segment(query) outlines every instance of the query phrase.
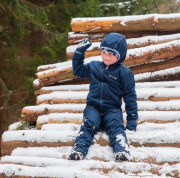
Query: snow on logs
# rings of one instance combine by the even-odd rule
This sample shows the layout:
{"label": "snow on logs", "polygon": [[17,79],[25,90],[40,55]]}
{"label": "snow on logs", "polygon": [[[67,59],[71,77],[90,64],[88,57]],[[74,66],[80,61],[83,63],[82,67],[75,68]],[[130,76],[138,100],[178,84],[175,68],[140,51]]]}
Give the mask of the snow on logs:
{"label": "snow on logs", "polygon": [[[47,104],[51,104],[70,103],[86,103],[86,99],[88,92],[86,91],[79,92],[73,91],[56,91],[54,92],[37,96],[37,105],[44,103]],[[144,88],[140,89],[136,89],[137,95],[137,100],[140,101],[162,101],[175,100],[179,100],[180,98],[180,92],[179,88],[152,88],[146,89],[148,88]]]}
{"label": "snow on logs", "polygon": [[[28,121],[36,121],[38,117],[42,115],[46,115],[52,113],[82,113],[86,103],[74,103],[79,95],[82,97],[81,93],[83,92],[86,96],[89,89],[89,84],[84,84],[82,85],[66,85],[54,86],[44,87],[37,93],[41,99],[41,103],[45,101],[50,104],[42,104],[34,106],[27,106],[22,109],[21,120]],[[180,81],[167,81],[165,82],[150,82],[136,83],[136,87],[138,99],[138,110],[141,111],[179,111],[180,107],[178,98],[179,94]],[[66,95],[66,100],[63,101],[66,103],[58,103],[62,100],[61,93],[64,98]],[[122,107],[123,113],[125,110],[124,101]],[[73,98],[71,98],[71,94],[74,94],[75,91],[75,94]],[[82,99],[85,101],[85,95]],[[55,93],[59,93],[59,95],[53,94]],[[69,99],[70,103],[67,103]]]}
{"label": "snow on logs", "polygon": [[[180,38],[180,33],[176,33],[178,34],[165,35],[159,36],[148,36],[136,38],[132,38],[128,39],[127,40],[128,49],[139,48],[139,47],[143,47],[151,45],[159,44],[169,42],[175,40],[179,40]],[[87,57],[96,56],[100,55],[100,42],[93,42],[91,47],[86,50],[85,54],[86,59]],[[66,55],[68,60],[71,60],[75,51],[77,47],[77,45],[71,45],[66,48]]]}
{"label": "snow on logs", "polygon": [[[180,111],[139,111],[138,113],[139,117],[138,120],[138,124],[141,124],[145,122],[156,123],[169,123],[173,122],[180,121]],[[69,123],[79,124],[79,126],[82,122],[83,114],[81,113],[60,113],[49,113],[51,114],[43,115],[39,116],[37,120],[37,125],[36,125],[38,129],[41,129],[44,124],[52,124],[57,123],[55,124]],[[123,113],[124,123],[124,124],[128,123],[126,121],[126,113]]]}
{"label": "snow on logs", "polygon": [[114,162],[115,161],[106,162],[99,160],[85,160],[77,162],[72,160],[71,164],[68,160],[61,159],[45,158],[39,158],[37,161],[37,158],[30,158],[25,156],[23,157],[12,157],[12,159],[9,157],[2,159],[8,163],[0,165],[0,176],[3,177],[12,176],[16,175],[16,177],[75,177],[83,177],[90,178],[94,177],[96,178],[119,177],[157,177],[163,175],[163,177],[179,177],[180,164],[176,163],[172,165],[166,164],[159,165],[155,163],[149,164],[148,161],[140,162],[125,162],[122,164]]}
{"label": "snow on logs", "polygon": [[[169,147],[136,147],[130,146],[129,150],[130,149],[132,157],[132,161],[145,161],[145,160],[150,163],[154,163],[151,161],[156,161],[156,163],[161,163],[168,162],[175,163],[179,161],[180,157],[180,155],[179,148],[173,147],[175,148]],[[61,146],[63,147],[36,147],[22,148],[18,148],[14,149],[11,155],[14,156],[19,156],[38,157],[42,157],[55,158],[62,159],[67,158],[69,154],[71,151],[72,147],[68,147]],[[112,152],[112,148],[108,146],[101,146],[98,144],[93,144],[89,149],[88,155],[87,155],[86,159],[88,160],[93,159],[96,157],[106,161],[112,161],[114,160],[114,156]],[[43,130],[61,130],[65,128],[60,125],[61,124],[46,124],[44,128],[46,128]],[[76,130],[80,127],[75,124],[64,124],[62,125],[70,128],[68,130],[72,128]],[[149,157],[153,157],[155,159],[146,159]]]}
{"label": "snow on logs", "polygon": [[[136,163],[134,159],[133,162],[124,162],[123,164],[112,161],[105,162],[103,159],[99,159],[95,157],[92,158],[95,160],[86,160],[75,162],[77,161],[71,161],[63,159],[47,157],[38,157],[18,156],[6,156],[2,158],[3,162],[6,162],[6,164],[0,164],[0,177],[11,177],[15,175],[18,177],[79,177],[83,177],[90,178],[94,177],[96,178],[119,177],[157,177],[163,175],[163,177],[179,177],[180,166],[177,161],[172,162],[168,159],[164,159],[164,157],[160,157],[163,153],[174,160],[175,154],[171,153],[178,151],[175,149],[167,149],[169,153],[166,153],[165,149],[157,147],[157,151],[151,152],[155,153],[155,157],[159,153],[159,160],[153,159],[154,157],[149,156],[149,157],[145,156],[143,160],[144,153],[149,153],[146,155],[150,155],[150,150],[149,146],[147,150],[145,147],[144,151],[140,151],[142,160],[137,162]],[[110,150],[105,149],[107,152],[102,152],[105,156]],[[101,152],[101,150],[96,145],[96,149]],[[167,160],[165,165],[161,160]],[[60,153],[56,151],[55,153]]]}
{"label": "snow on logs", "polygon": [[[180,155],[179,148],[165,147],[154,147],[156,148],[150,147],[136,147],[130,146],[129,148],[131,152],[132,158],[132,162],[137,162],[137,161],[157,164],[166,163],[178,163],[180,160]],[[30,157],[34,158],[41,157],[55,158],[60,159],[66,159],[71,151],[72,147],[65,147],[61,146],[63,147],[53,147],[55,148],[49,147],[51,148],[45,147],[37,147],[21,148],[17,148],[12,152],[11,156],[14,157]],[[88,154],[86,158],[86,160],[95,160],[95,158],[98,158],[98,160],[109,161],[114,161],[114,156],[112,152],[112,148],[109,146],[101,146],[98,144],[93,144],[89,149]],[[12,162],[12,159],[8,156],[6,156],[2,158],[4,162],[5,161],[10,162],[10,159]],[[50,126],[54,124],[46,124]],[[56,126],[60,126],[57,123]],[[148,159],[148,158],[152,158],[153,159]],[[125,161],[124,164],[126,163]]]}
{"label": "snow on logs", "polygon": [[[179,60],[180,62],[179,57],[177,58],[166,60],[164,63],[161,59],[161,61],[153,62],[152,63],[135,66],[130,67],[133,71],[135,74],[135,81],[137,82],[141,82],[162,81],[179,80],[180,78],[180,66],[178,66]],[[47,73],[47,77],[42,79],[35,79],[33,83],[34,91],[35,89],[35,94],[38,94],[42,87],[52,85],[54,86],[55,84],[57,87],[57,84],[62,85],[69,85],[74,84],[78,85],[82,84],[86,84],[90,82],[90,79],[81,79],[76,77],[72,75],[72,76],[73,77],[62,80],[61,81],[60,69],[56,68],[57,69],[52,69],[52,71],[46,70],[48,71],[43,71],[49,73],[54,72],[55,70],[57,75],[54,75],[50,80]],[[143,73],[137,73],[139,72],[145,72]],[[178,67],[173,67],[174,65]],[[59,74],[58,72],[59,70]]]}
{"label": "snow on logs", "polygon": [[40,89],[35,91],[36,96],[37,95],[50,93],[54,91],[88,91],[89,89],[89,84],[80,84],[78,85],[66,85],[50,86],[43,87]]}
{"label": "snow on logs", "polygon": [[120,33],[126,32],[124,33],[130,32],[130,33],[134,32],[153,31],[157,32],[164,31],[172,32],[175,31],[179,31],[180,23],[180,13],[175,13],[177,14],[153,14],[143,15],[129,16],[109,17],[86,18],[73,18],[71,21],[72,32],[77,32],[93,33],[104,32],[122,32]]}
{"label": "snow on logs", "polygon": [[[179,56],[179,52],[178,51],[180,47],[180,40],[174,40],[172,41],[159,44],[152,45],[144,47],[137,48],[131,49],[128,50],[126,60],[125,58],[124,64],[129,66],[147,62],[152,62],[153,60],[157,60],[155,57],[155,59],[149,59],[151,58],[150,56],[154,57],[153,56],[161,55],[161,52],[175,53],[176,54],[172,54],[161,56],[158,57],[158,60],[164,60],[165,59]],[[65,62],[49,65],[38,66],[38,72],[50,69],[62,67],[60,68],[67,68],[72,67],[70,61],[66,62]],[[93,57],[91,58],[86,58],[85,61],[87,63],[93,60],[97,60],[101,61],[101,57],[99,56],[98,56],[93,59]],[[73,54],[75,50],[75,47],[74,49],[70,49],[69,52],[71,51]],[[91,49],[90,47],[90,50],[94,48],[98,48],[98,47],[93,45]],[[144,60],[142,59],[140,60],[139,58],[144,58],[142,57],[146,58]],[[131,44],[136,44],[136,41],[135,41]],[[136,60],[135,59],[139,59],[136,63]],[[90,55],[88,56],[92,56],[94,55]],[[147,60],[148,55],[149,57]],[[130,61],[131,59],[131,62],[127,62]],[[179,39],[180,35],[178,38]],[[38,73],[37,74],[38,76]]]}
{"label": "snow on logs", "polygon": [[78,44],[81,40],[85,38],[89,38],[92,42],[98,42],[102,41],[102,40],[106,35],[104,32],[103,34],[101,33],[102,34],[98,33],[100,34],[94,33],[96,34],[91,34],[79,33],[69,32],[68,35],[68,41],[69,45],[71,45]]}
{"label": "snow on logs", "polygon": [[[68,156],[70,152],[72,147],[65,147],[60,147],[37,147],[21,148],[17,148],[13,151],[11,156],[6,156],[2,157],[2,161],[11,164],[20,164],[38,167],[38,166],[42,167],[43,166],[47,167],[58,166],[67,166],[69,167],[77,165],[76,163],[65,160]],[[163,163],[169,163],[171,167],[178,163],[180,157],[179,148],[165,147],[136,147],[130,146],[131,155],[131,162],[123,162],[121,170],[130,171],[127,166],[128,164],[130,168],[135,167],[140,170],[140,163],[143,168],[147,167],[150,170],[154,166],[162,166]],[[88,165],[89,170],[92,167],[97,169],[97,163],[101,161],[102,166],[105,168],[120,166],[122,164],[114,162],[114,156],[112,152],[112,148],[108,146],[101,146],[98,144],[93,144],[90,148],[87,157],[84,161],[78,163],[78,167],[81,167],[81,171],[84,165]],[[149,166],[143,165],[149,163]]]}
{"label": "snow on logs", "polygon": [[[69,45],[76,45],[80,43],[80,41],[84,38],[89,38],[93,43],[97,42],[101,42],[108,33],[107,34],[105,33],[91,33],[85,34],[84,32],[80,33],[69,32],[68,35],[68,41]],[[180,31],[172,32],[157,32],[159,33],[154,32],[150,31],[152,32],[145,32],[137,33],[139,32],[135,33],[136,32],[132,33],[124,33],[126,32],[122,33],[125,35],[126,39],[135,38],[139,38],[147,36],[149,37],[150,36],[162,36],[167,35],[176,34]]]}
{"label": "snow on logs", "polygon": [[[2,155],[10,155],[15,148],[20,147],[45,147],[43,146],[51,147],[72,146],[77,135],[79,131],[69,130],[64,131],[58,130],[53,131],[51,130],[20,130],[18,131],[7,131],[3,133],[2,138],[2,147],[1,151]],[[137,147],[143,147],[141,146],[150,147],[160,147],[158,146],[167,147],[180,147],[180,131],[179,133],[180,126],[180,122],[176,122],[174,123],[163,124],[147,123],[143,123],[137,127],[137,132],[127,132],[127,135],[130,145]],[[93,142],[94,145],[96,143],[102,146],[106,146],[109,145],[109,138],[104,132],[100,132],[95,135]]]}
{"label": "snow on logs", "polygon": [[[136,67],[142,72],[142,70],[146,70],[147,68],[147,72],[144,71],[144,73],[136,74],[135,75],[135,81],[138,82],[148,82],[156,80],[165,81],[170,79],[168,78],[172,78],[173,80],[177,80],[178,76],[179,76],[180,79],[180,66],[177,67],[171,67],[172,65],[172,63],[169,65],[167,69],[162,69],[160,68],[164,68],[164,66],[168,66],[165,63],[161,65],[158,65],[159,61],[158,63],[149,65],[149,67],[153,66],[153,69],[148,68],[148,65],[144,66],[145,65],[139,66],[133,67],[135,72],[136,72]],[[59,84],[59,85],[66,84],[76,84],[87,83],[91,82],[87,79],[82,80],[74,76],[73,76],[72,72],[68,74],[72,77],[70,78],[68,78],[68,76],[69,75],[63,77],[67,79],[61,80],[63,78],[61,74],[61,69],[57,68],[54,69],[45,71],[44,72],[44,77],[42,72],[41,77],[41,79],[36,79],[33,83],[33,85],[35,92],[45,86]],[[169,59],[173,61],[173,66],[174,64],[177,66],[177,65],[179,62],[178,58],[176,59]],[[50,74],[49,73],[54,75],[51,78],[47,76]],[[159,71],[156,69],[161,69]],[[177,60],[177,63],[174,62]],[[141,68],[144,67],[145,69]],[[169,61],[166,62],[169,63]],[[156,64],[157,64],[157,68],[156,65]],[[155,71],[152,70],[154,69]]]}
{"label": "snow on logs", "polygon": [[[138,65],[146,63],[150,64],[154,61],[155,62],[160,62],[161,59],[161,64],[159,69],[163,69],[167,67],[167,65],[168,64],[163,64],[162,59],[166,63],[167,61],[165,60],[174,60],[172,61],[168,61],[169,65],[168,66],[172,67],[180,65],[180,61],[179,58],[175,59],[171,59],[173,58],[177,58],[175,57],[180,56],[180,40],[176,40],[170,42],[144,47],[132,49],[129,49],[127,55],[126,60],[125,58],[124,64],[129,66],[130,69],[132,65],[132,70],[135,70],[137,74],[140,67],[144,69],[139,72],[153,72],[152,70],[156,70],[156,64],[154,64],[154,68],[149,71],[149,67],[139,66]],[[69,61],[58,64],[56,65],[58,66],[52,65],[57,68],[55,68],[43,71],[36,73],[36,74],[38,78],[38,82],[34,83],[34,87],[36,88],[40,88],[43,86],[54,84],[58,82],[59,81],[76,78],[72,73],[72,62],[70,61]],[[94,60],[101,61],[101,57],[99,56],[95,57],[86,58],[84,63],[88,63]],[[135,64],[139,68],[136,70]],[[50,67],[50,65],[47,66]],[[161,66],[164,65],[164,67]]]}
{"label": "snow on logs", "polygon": [[[165,43],[154,45],[149,46],[145,47],[132,49],[128,50],[126,60],[125,58],[124,64],[128,66],[135,65],[143,63],[151,63],[152,61],[163,60],[179,56],[180,54],[180,52],[178,51],[180,48],[180,40],[176,40],[174,41],[173,41]],[[174,53],[173,55],[170,53]]]}
{"label": "snow on logs", "polygon": [[[75,91],[57,91],[50,93],[37,96],[37,99],[36,104],[38,105],[43,103],[46,104],[51,104],[70,103],[86,103],[86,99],[88,92],[86,91],[79,92]],[[136,89],[137,95],[137,100],[140,101],[145,101],[149,100],[150,101],[162,101],[175,100],[179,100],[180,98],[180,92],[179,88],[152,88],[146,89],[148,88],[143,88],[141,89]]]}
{"label": "snow on logs", "polygon": [[[40,116],[47,115],[53,113],[82,113],[86,103],[77,103],[68,99],[72,102],[67,104],[68,100],[63,100],[66,103],[59,103],[59,99],[61,98],[61,95],[53,97],[49,95],[58,92],[62,93],[63,98],[66,93],[66,98],[71,98],[70,93],[76,92],[75,98],[83,92],[86,96],[89,89],[89,84],[84,84],[82,85],[70,85],[50,86],[41,88],[37,93],[43,99],[41,102],[45,99],[48,104],[42,104],[34,106],[27,106],[22,109],[21,120],[27,121],[37,121],[37,126],[38,126],[39,120],[36,119]],[[178,103],[179,103],[178,96],[179,91],[180,83],[179,81],[167,81],[163,82],[150,82],[136,83],[136,87],[137,93],[141,94],[141,96],[138,94],[139,99],[138,104],[138,110],[141,111],[179,111],[180,107]],[[125,111],[124,102],[122,105],[123,112]],[[62,122],[69,122],[67,119]],[[164,75],[162,72],[158,75]],[[170,96],[173,92],[174,96]],[[47,101],[46,97],[50,97]],[[145,75],[148,77],[148,74],[142,74]],[[85,101],[85,97],[82,99]],[[145,93],[142,91],[146,91]],[[171,117],[174,118],[174,116]],[[42,125],[42,123],[39,124]],[[135,77],[136,79],[136,74]]]}
{"label": "snow on logs", "polygon": [[[23,108],[21,115],[21,120],[28,121],[37,121],[37,126],[39,121],[39,120],[55,118],[56,116],[52,114],[56,114],[55,113],[64,121],[62,122],[69,122],[73,119],[79,120],[79,118],[80,116],[74,115],[73,114],[83,113],[83,109],[85,108],[85,104],[55,104],[51,105],[47,104],[40,104],[42,105],[34,106],[27,106]],[[139,112],[142,111],[180,111],[180,100],[173,100],[169,101],[159,101],[155,102],[149,101],[138,101],[138,108]],[[124,113],[125,111],[125,107],[123,102],[122,109]],[[176,120],[177,118],[173,115],[172,114],[172,119]],[[66,118],[70,115],[72,117],[68,118]],[[40,119],[41,117],[42,115],[42,119]],[[73,123],[75,122],[77,121],[73,121]],[[171,116],[171,113],[167,113],[170,114]]]}
{"label": "snow on logs", "polygon": [[164,81],[169,80],[169,78],[173,80],[179,80],[180,78],[180,66],[176,67],[170,68],[167,69],[153,72],[147,72],[140,74],[136,74],[135,77],[135,81],[138,82],[156,81],[162,80]]}
{"label": "snow on logs", "polygon": [[139,65],[130,66],[129,68],[133,71],[134,74],[141,74],[149,72],[153,72],[157,71],[164,70],[171,68],[173,68],[179,66],[180,66],[180,56],[178,57],[165,60],[153,61],[151,63],[147,63]]}
{"label": "snow on logs", "polygon": [[[89,84],[84,84],[74,85],[70,84],[72,85],[65,85],[53,86],[49,86],[43,87],[40,89],[35,91],[36,96],[37,95],[51,93],[55,91],[88,91],[89,89]],[[142,82],[136,83],[136,87],[137,89],[144,88],[175,88],[180,87],[180,82],[178,81],[161,81],[163,82],[157,81],[159,82]]]}

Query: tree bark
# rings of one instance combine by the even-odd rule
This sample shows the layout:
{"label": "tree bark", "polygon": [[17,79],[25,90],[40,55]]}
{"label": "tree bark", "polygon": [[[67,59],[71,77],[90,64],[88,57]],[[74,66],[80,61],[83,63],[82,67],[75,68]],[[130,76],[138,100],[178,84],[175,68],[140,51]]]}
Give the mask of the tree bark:
{"label": "tree bark", "polygon": [[[77,44],[84,38],[88,38],[93,42],[101,42],[103,39],[109,32],[105,32],[101,33],[102,32],[94,33],[78,32],[79,33],[70,32],[68,35],[68,41],[69,45],[73,45]],[[122,34],[127,38],[125,39],[133,38],[137,38],[145,36],[154,35],[167,35],[177,33],[180,31],[171,31],[173,32],[165,31],[141,31],[139,32],[118,32]]]}
{"label": "tree bark", "polygon": [[165,61],[161,61],[157,63],[158,62],[152,63],[154,62],[146,64],[145,64],[129,67],[133,72],[134,74],[138,74],[148,72],[153,72],[166,69],[171,68],[178,66],[180,66],[180,57],[178,57],[176,58],[170,59]]}
{"label": "tree bark", "polygon": [[73,18],[71,22],[72,30],[74,32],[99,33],[97,32],[122,32],[120,33],[127,32],[131,32],[154,31],[158,32],[159,31],[180,31],[180,14],[176,16],[173,16],[173,14],[162,14],[156,15],[150,14],[152,15],[147,15],[127,16],[117,17],[113,18],[109,17],[105,18],[83,18],[79,19]]}

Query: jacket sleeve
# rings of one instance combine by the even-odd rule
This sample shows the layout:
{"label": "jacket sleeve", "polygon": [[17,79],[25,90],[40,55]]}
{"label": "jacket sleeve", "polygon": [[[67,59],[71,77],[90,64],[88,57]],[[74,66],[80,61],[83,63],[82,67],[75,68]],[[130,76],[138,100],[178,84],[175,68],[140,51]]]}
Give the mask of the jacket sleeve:
{"label": "jacket sleeve", "polygon": [[138,109],[136,99],[137,101],[137,97],[135,89],[135,85],[134,74],[129,70],[125,75],[123,78],[123,96],[125,104],[125,107],[127,115],[127,126],[126,126],[129,130],[133,130],[136,131],[137,124],[136,121],[138,119],[138,115],[137,111]]}
{"label": "jacket sleeve", "polygon": [[90,78],[89,64],[84,64],[84,58],[85,60],[84,53],[81,53],[77,51],[75,51],[72,61],[73,71],[73,75],[77,76],[79,78]]}

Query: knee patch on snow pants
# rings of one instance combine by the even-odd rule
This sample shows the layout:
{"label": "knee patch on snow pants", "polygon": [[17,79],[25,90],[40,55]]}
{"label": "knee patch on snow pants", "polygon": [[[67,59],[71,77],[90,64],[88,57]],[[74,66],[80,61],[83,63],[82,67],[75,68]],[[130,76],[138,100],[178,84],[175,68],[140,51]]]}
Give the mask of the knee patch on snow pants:
{"label": "knee patch on snow pants", "polygon": [[90,129],[92,129],[94,134],[100,129],[96,127],[92,122],[85,118],[84,117],[83,122],[84,126]]}

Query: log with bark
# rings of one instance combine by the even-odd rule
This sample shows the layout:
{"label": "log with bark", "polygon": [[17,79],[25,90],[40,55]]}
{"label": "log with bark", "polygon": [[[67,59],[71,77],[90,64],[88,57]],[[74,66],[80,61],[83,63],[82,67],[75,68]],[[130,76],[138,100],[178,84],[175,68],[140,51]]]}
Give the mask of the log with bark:
{"label": "log with bark", "polygon": [[[169,35],[155,36],[148,36],[136,38],[132,38],[128,39],[127,40],[128,49],[138,48],[147,46],[151,45],[160,44],[168,42],[175,40],[180,40],[180,33],[176,33],[176,34]],[[88,57],[96,56],[100,55],[100,42],[93,42],[91,47],[87,49],[86,53],[85,51],[85,55],[86,59]],[[68,60],[71,60],[77,47],[77,45],[71,45],[66,48],[66,55]]]}
{"label": "log with bark", "polygon": [[[26,121],[36,121],[41,125],[47,123],[47,120],[51,119],[52,120],[57,118],[57,117],[62,119],[65,122],[70,119],[71,120],[76,118],[78,116],[73,116],[78,114],[82,114],[86,104],[79,104],[81,103],[75,104],[71,104],[67,103],[69,104],[48,104],[32,106],[27,106],[22,109],[21,118],[21,120]],[[173,99],[168,101],[160,101],[156,102],[150,101],[138,101],[138,110],[141,114],[140,110],[141,111],[180,111],[180,104],[178,104],[178,100],[176,103]],[[123,101],[122,108],[123,113],[125,113],[125,105]],[[152,98],[152,95],[149,97]],[[70,117],[67,116],[70,115]],[[176,121],[176,120],[177,119],[173,120]],[[62,118],[67,118],[65,119]]]}
{"label": "log with bark", "polygon": [[[86,92],[77,92],[73,91],[69,92],[64,92],[58,91],[60,92],[53,92],[49,94],[44,94],[37,97],[36,105],[45,104],[52,104],[50,105],[57,104],[64,104],[68,103],[73,104],[80,104],[78,103],[84,104],[86,103],[86,99],[88,94],[87,90]],[[180,100],[180,93],[179,89],[151,89],[147,90],[141,89],[143,90],[136,90],[137,94],[137,101],[163,101],[176,100]],[[171,92],[168,96],[167,92]],[[175,92],[177,93],[174,93]]]}
{"label": "log with bark", "polygon": [[170,68],[177,67],[175,66],[180,66],[180,56],[178,57],[166,60],[161,60],[157,62],[157,61],[150,63],[139,65],[132,66],[128,67],[134,72],[132,73],[137,74],[149,72],[154,72],[167,69]]}
{"label": "log with bark", "polygon": [[[124,62],[124,64],[128,66],[137,65],[145,63],[149,63],[149,65],[153,61],[165,60],[166,63],[166,60],[180,56],[180,40],[176,40],[174,41],[173,41],[161,44],[154,45],[146,47],[132,49],[128,50],[127,56]],[[57,68],[45,71],[39,72],[36,74],[40,82],[41,86],[51,85],[54,84],[59,81],[64,80],[75,78],[76,78],[72,73],[72,62],[70,61],[66,61],[68,62],[60,63],[63,65],[61,67],[57,67]],[[100,56],[96,56],[96,57],[87,58],[85,59],[85,63],[87,63],[93,60],[97,60],[101,61],[101,57]],[[147,68],[148,69],[146,72],[150,70]]]}
{"label": "log with bark", "polygon": [[[23,148],[32,147],[46,147],[44,146],[50,147],[73,146],[75,138],[77,137],[78,133],[78,131],[69,130],[67,131],[55,131],[33,130],[22,130],[20,131],[10,131],[3,133],[2,140],[1,139],[2,146],[1,148],[3,157],[4,155],[10,155],[15,148],[20,147],[25,147]],[[129,134],[128,136],[129,140],[129,144],[135,147],[143,147],[141,146],[150,147],[175,147],[180,148],[180,142],[178,139],[180,135],[180,134],[177,130],[179,125],[174,125],[173,123],[173,128],[169,134],[169,130],[170,131],[169,127],[162,127],[152,128],[148,129],[148,128],[144,126],[146,130],[146,132],[144,132],[143,128],[142,130],[133,134]],[[104,133],[97,133],[94,139],[92,144],[96,143],[102,146],[109,146],[110,144],[108,136]],[[160,134],[159,135],[158,129],[162,130]],[[157,134],[157,137],[153,136]],[[174,139],[174,135],[176,136]],[[53,140],[52,138],[53,135]]]}
{"label": "log with bark", "polygon": [[85,38],[89,38],[92,42],[100,42],[106,35],[106,33],[99,34],[101,33],[95,34],[79,33],[69,32],[68,35],[68,41],[69,45],[78,44],[81,40]]}
{"label": "log with bark", "polygon": [[[163,71],[164,74],[158,74],[159,71],[150,72],[145,72],[146,75],[148,73],[148,77],[145,77],[147,76],[142,74],[144,73],[140,73],[140,74],[142,77],[138,79],[137,77],[136,83],[137,82],[145,82],[162,81],[171,81],[180,80],[180,71],[178,70],[173,70],[177,67],[172,67],[169,73],[168,68],[163,70],[162,68],[160,71]],[[77,85],[82,84],[88,84],[90,83],[90,79],[86,79],[76,78],[77,77],[66,80],[56,81],[50,86],[63,85],[69,85],[73,84]],[[43,87],[45,86],[43,85],[36,85],[36,86],[33,84],[35,92],[36,95],[40,94],[38,93],[42,86]],[[148,69],[148,65],[146,65],[147,70]],[[149,63],[150,67],[152,67],[151,63],[150,65]],[[159,66],[160,67],[158,63],[156,64]],[[151,70],[150,68],[148,71]],[[164,65],[165,64],[161,65],[164,66]],[[156,68],[155,65],[154,68]],[[142,71],[144,71],[143,68]],[[135,68],[134,70],[136,70]],[[153,74],[153,78],[152,76]]]}
{"label": "log with bark", "polygon": [[132,32],[153,31],[157,32],[162,31],[167,31],[171,32],[174,31],[179,32],[180,30],[180,13],[176,13],[178,14],[155,14],[143,15],[129,16],[109,17],[86,18],[73,18],[71,21],[72,32],[76,32],[97,33],[102,32],[100,33],[107,32],[121,32],[119,33],[128,32]]}
{"label": "log with bark", "polygon": [[[68,41],[69,45],[73,45],[77,44],[84,38],[88,38],[93,42],[101,42],[102,40],[108,33],[86,33],[80,32],[82,33],[69,32],[68,35]],[[131,38],[135,38],[151,35],[166,35],[176,33],[178,32],[157,32],[149,31],[147,32],[127,32],[129,33],[124,32],[122,33],[127,39]]]}
{"label": "log with bark", "polygon": [[[89,84],[80,84],[78,83],[77,85],[71,84],[67,84],[55,86],[49,86],[43,87],[40,89],[36,91],[36,95],[40,95],[54,92],[55,91],[80,91],[78,92],[85,91],[89,91]],[[173,81],[169,82],[169,81],[167,82],[157,82],[151,83],[153,82],[148,82],[136,83],[136,88],[173,88],[180,87],[180,82],[178,81]],[[145,65],[144,67],[146,67]]]}
{"label": "log with bark", "polygon": [[148,72],[140,74],[136,74],[135,77],[135,81],[138,82],[144,82],[161,81],[167,81],[180,80],[180,66],[176,67],[170,68],[167,69],[153,72]]}

